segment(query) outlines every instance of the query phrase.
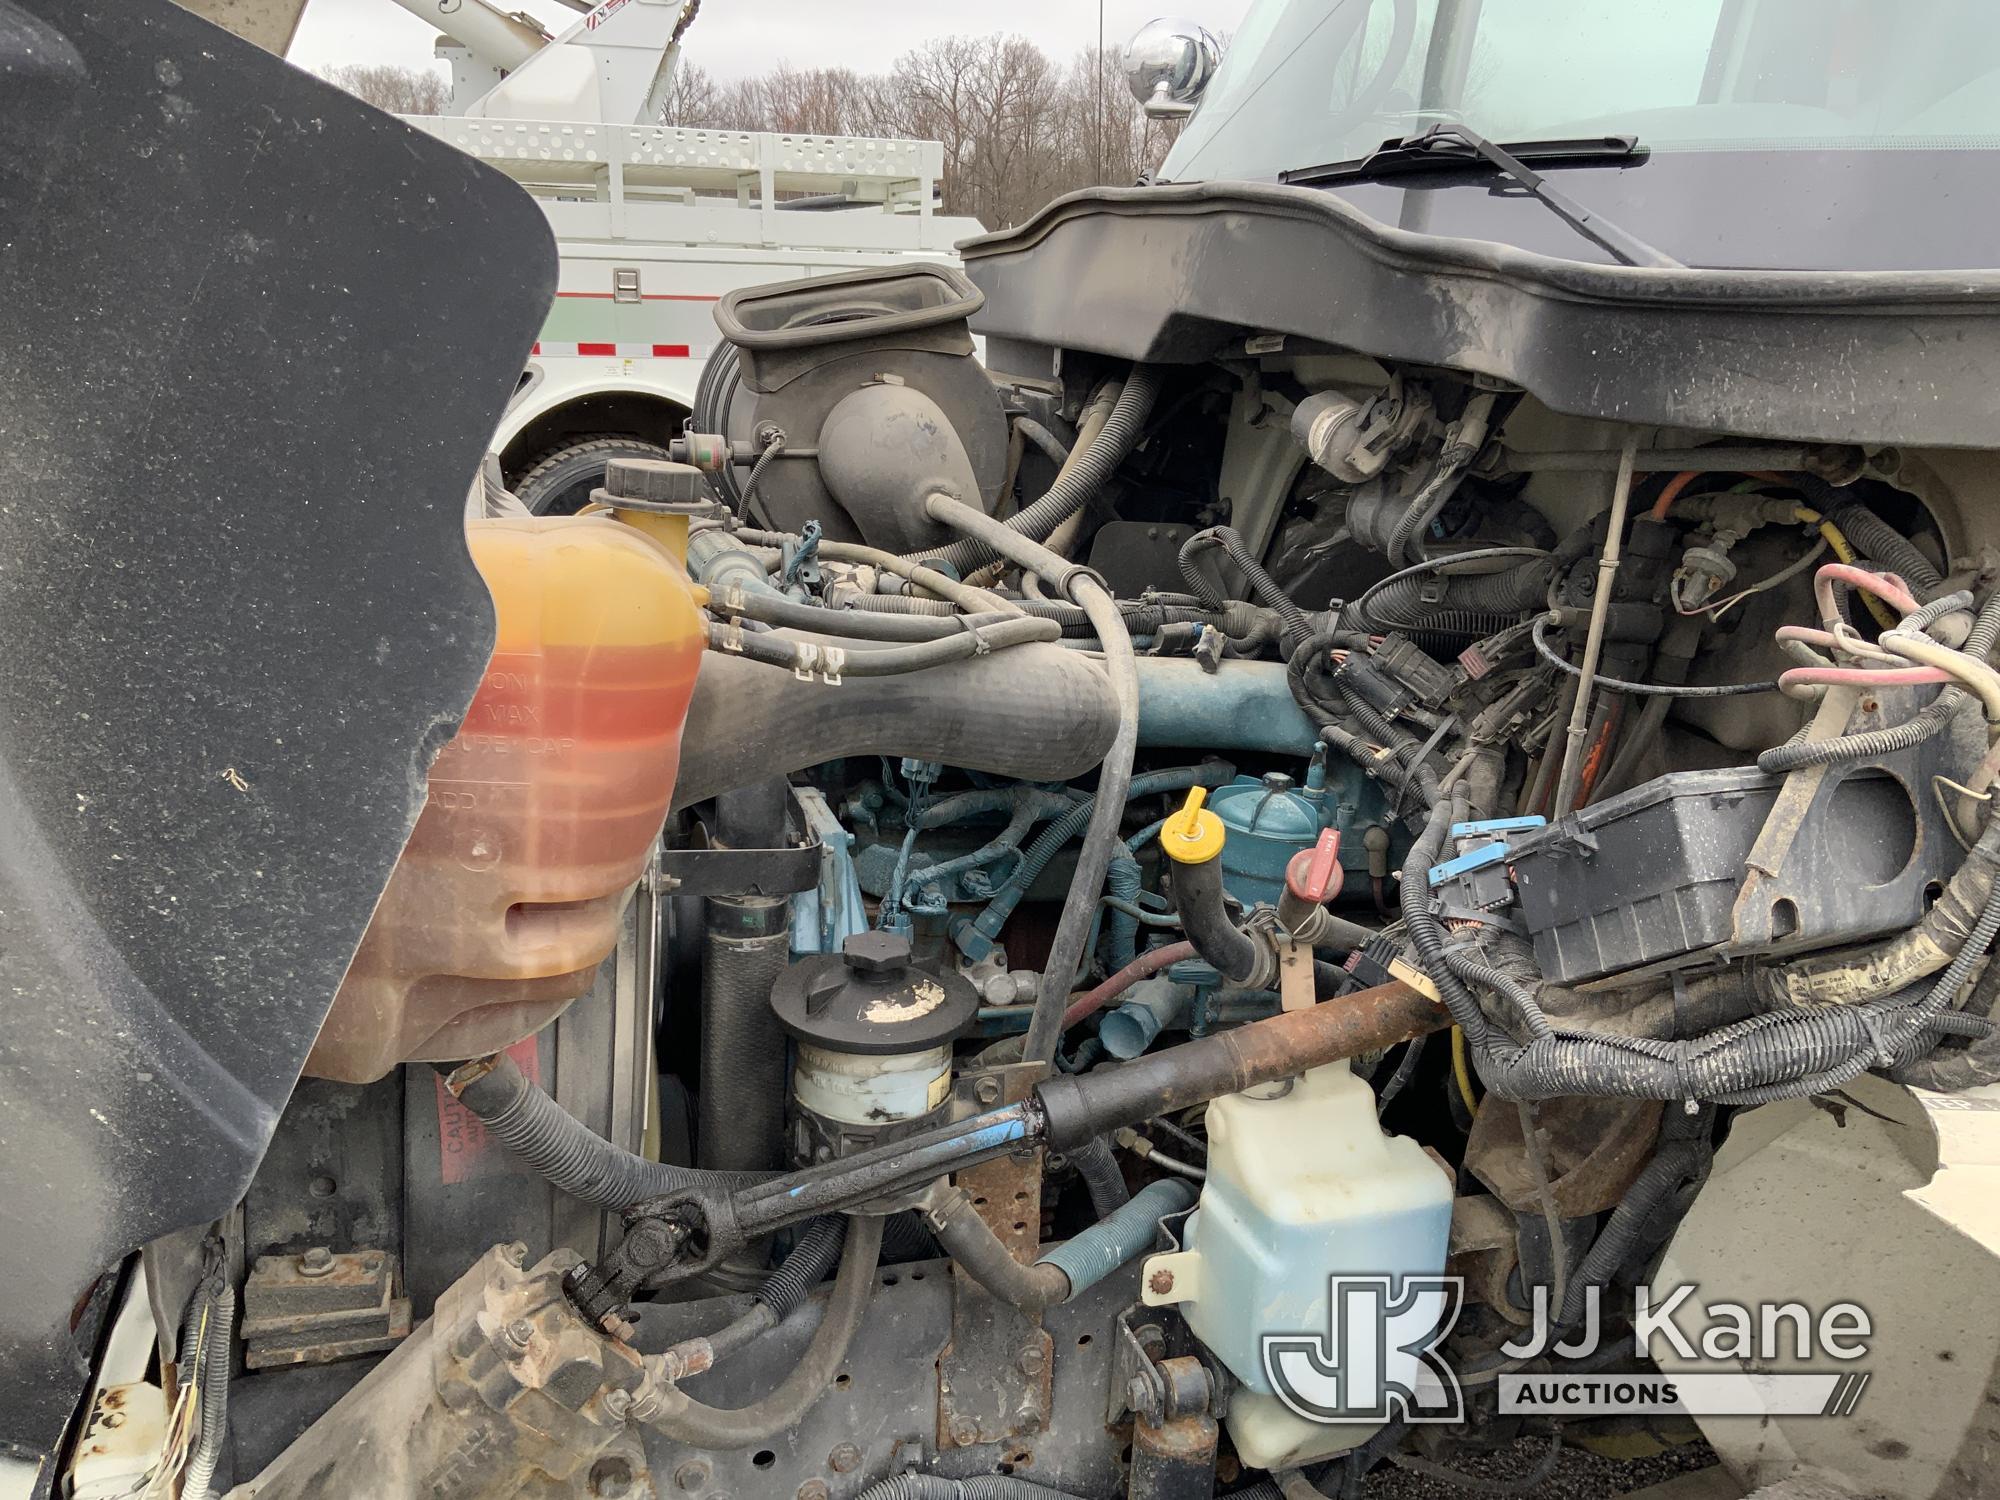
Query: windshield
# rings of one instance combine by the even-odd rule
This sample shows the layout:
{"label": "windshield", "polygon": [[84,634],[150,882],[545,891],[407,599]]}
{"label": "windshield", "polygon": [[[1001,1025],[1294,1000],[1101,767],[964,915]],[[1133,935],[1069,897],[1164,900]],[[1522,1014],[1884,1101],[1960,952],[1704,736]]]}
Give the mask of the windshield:
{"label": "windshield", "polygon": [[1993,149],[2000,146],[2000,7],[1988,0],[1464,0],[1258,0],[1231,40],[1220,69],[1160,172],[1162,180],[1271,179],[1282,171],[1366,156],[1384,141],[1456,119],[1498,142],[1631,132],[1653,150]]}

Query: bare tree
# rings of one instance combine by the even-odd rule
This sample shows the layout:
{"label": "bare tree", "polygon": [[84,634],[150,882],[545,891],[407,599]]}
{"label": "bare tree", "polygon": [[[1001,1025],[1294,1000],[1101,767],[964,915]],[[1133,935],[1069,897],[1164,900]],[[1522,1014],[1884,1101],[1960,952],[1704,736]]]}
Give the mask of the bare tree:
{"label": "bare tree", "polygon": [[434,115],[443,112],[450,91],[444,81],[432,72],[389,64],[348,64],[328,67],[321,75],[329,82],[380,109],[397,114]]}
{"label": "bare tree", "polygon": [[974,216],[993,229],[1017,223],[1057,195],[1094,185],[1128,186],[1157,167],[1172,140],[1172,127],[1146,118],[1129,100],[1115,55],[1087,49],[1064,67],[1021,36],[961,36],[939,38],[898,57],[887,74],[865,75],[846,69],[801,69],[782,64],[762,75],[722,84],[684,58],[664,115],[666,123],[699,128],[937,139],[943,146],[942,196],[946,211]]}
{"label": "bare tree", "polygon": [[679,127],[705,129],[726,128],[718,116],[723,89],[707,71],[684,57],[677,64],[662,112],[662,123]]}

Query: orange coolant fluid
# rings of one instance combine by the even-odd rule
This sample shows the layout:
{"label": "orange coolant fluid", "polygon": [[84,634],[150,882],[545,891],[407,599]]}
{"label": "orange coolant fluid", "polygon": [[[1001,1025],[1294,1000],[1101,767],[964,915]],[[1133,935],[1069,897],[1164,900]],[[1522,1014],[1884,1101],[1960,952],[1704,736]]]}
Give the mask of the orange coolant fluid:
{"label": "orange coolant fluid", "polygon": [[538,1030],[589,989],[598,966],[614,949],[622,915],[666,814],[677,770],[682,730],[706,636],[694,589],[676,556],[650,536],[603,515],[471,519],[467,544],[495,602],[497,638],[493,656],[462,724],[429,771],[427,800],[305,1065],[310,1074],[355,1082],[377,1079],[401,1061],[468,1058],[496,1051]]}

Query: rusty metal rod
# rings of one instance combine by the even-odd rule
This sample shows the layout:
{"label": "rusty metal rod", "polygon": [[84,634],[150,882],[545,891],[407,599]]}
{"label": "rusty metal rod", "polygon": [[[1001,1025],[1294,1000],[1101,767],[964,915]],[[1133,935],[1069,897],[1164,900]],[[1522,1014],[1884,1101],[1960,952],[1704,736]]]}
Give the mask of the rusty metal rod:
{"label": "rusty metal rod", "polygon": [[1057,1076],[1038,1084],[1034,1096],[844,1158],[726,1193],[699,1186],[634,1205],[640,1215],[688,1225],[691,1256],[672,1268],[653,1268],[668,1278],[700,1270],[752,1240],[819,1214],[854,1210],[1003,1154],[1038,1147],[1070,1152],[1092,1138],[1233,1092],[1393,1045],[1451,1024],[1445,1009],[1404,984],[1391,982],[1078,1076]]}
{"label": "rusty metal rod", "polygon": [[1047,1078],[1035,1090],[1044,1115],[1043,1141],[1053,1150],[1065,1151],[1109,1131],[1263,1083],[1289,1077],[1323,1065],[1387,1047],[1449,1025],[1449,1016],[1440,1006],[1404,984],[1390,983],[1245,1025],[1088,1074]]}

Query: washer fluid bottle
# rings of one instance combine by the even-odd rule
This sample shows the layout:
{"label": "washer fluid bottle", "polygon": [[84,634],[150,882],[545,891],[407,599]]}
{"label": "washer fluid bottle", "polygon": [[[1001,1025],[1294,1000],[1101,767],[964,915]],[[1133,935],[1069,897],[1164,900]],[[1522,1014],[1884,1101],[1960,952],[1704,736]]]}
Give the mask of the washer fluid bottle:
{"label": "washer fluid bottle", "polygon": [[614,949],[625,908],[666,816],[678,764],[682,730],[706,638],[695,590],[678,558],[660,541],[605,515],[478,517],[466,523],[471,557],[494,597],[497,644],[461,727],[429,769],[427,800],[307,1060],[306,1072],[357,1083],[381,1077],[401,1061],[471,1058],[501,1049],[539,1030],[590,988],[599,965]]}

